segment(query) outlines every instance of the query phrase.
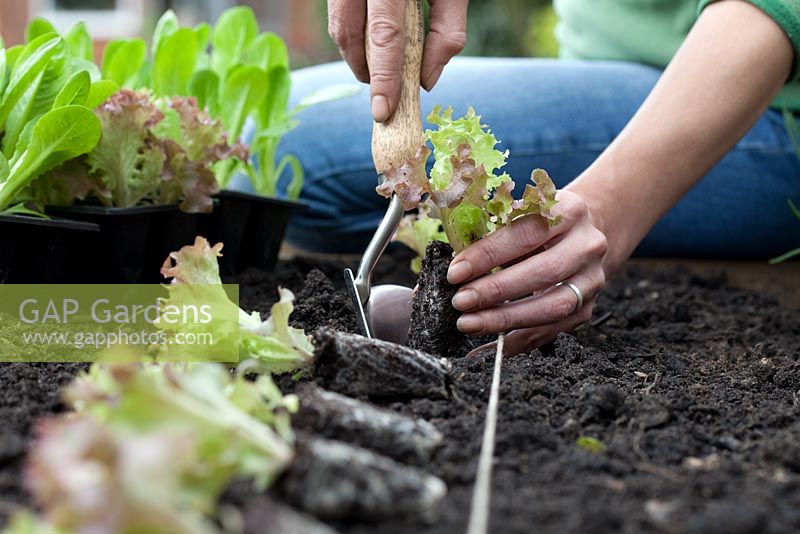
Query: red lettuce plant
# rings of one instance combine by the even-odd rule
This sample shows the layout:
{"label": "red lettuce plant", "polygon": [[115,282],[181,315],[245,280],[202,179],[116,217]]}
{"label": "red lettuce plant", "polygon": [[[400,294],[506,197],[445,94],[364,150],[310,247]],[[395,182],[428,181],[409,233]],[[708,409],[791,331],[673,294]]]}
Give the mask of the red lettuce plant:
{"label": "red lettuce plant", "polygon": [[245,161],[248,156],[246,148],[238,143],[230,145],[222,123],[211,119],[206,112],[199,109],[195,97],[174,97],[167,99],[156,99],[148,92],[122,89],[107,100],[94,111],[101,123],[102,135],[96,147],[83,158],[70,161],[54,170],[34,184],[34,197],[46,204],[70,205],[76,200],[94,198],[105,206],[128,207],[140,204],[169,204],[181,201],[181,210],[191,213],[207,213],[213,210],[212,196],[219,191],[214,168],[220,162],[233,159]]}
{"label": "red lettuce plant", "polygon": [[[221,365],[209,364],[94,364],[90,370],[76,378],[64,393],[67,404],[75,411],[41,422],[25,471],[25,483],[44,515],[33,532],[186,532],[210,534],[220,532],[212,520],[220,493],[234,478],[252,478],[261,491],[269,487],[292,460],[294,436],[289,423],[290,414],[298,409],[298,400],[294,395],[283,396],[268,376],[262,375],[253,381],[232,374]],[[16,532],[22,532],[23,520],[19,518]],[[37,521],[28,515],[28,523]]]}
{"label": "red lettuce plant", "polygon": [[507,173],[496,174],[506,163],[508,153],[496,149],[497,139],[471,107],[463,118],[453,119],[453,108],[442,111],[437,105],[427,119],[438,128],[426,132],[426,140],[432,145],[435,162],[429,179],[425,172],[425,162],[430,152],[427,147],[422,147],[413,162],[386,173],[386,182],[377,188],[378,193],[387,197],[397,194],[402,200],[406,211],[420,207],[420,214],[407,216],[397,238],[422,255],[427,244],[433,239],[449,242],[456,253],[488,234],[524,215],[539,215],[553,225],[560,221],[551,211],[556,204],[556,188],[546,171],[535,169],[520,199],[513,198],[514,181]]}

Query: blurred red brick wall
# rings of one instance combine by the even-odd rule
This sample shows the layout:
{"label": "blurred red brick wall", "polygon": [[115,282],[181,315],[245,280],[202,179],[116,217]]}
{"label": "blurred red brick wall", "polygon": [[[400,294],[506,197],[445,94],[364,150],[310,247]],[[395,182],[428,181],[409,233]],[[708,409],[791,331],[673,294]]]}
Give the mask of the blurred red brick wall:
{"label": "blurred red brick wall", "polygon": [[[265,29],[269,29],[278,33],[287,41],[296,65],[312,64],[337,59],[338,55],[329,40],[326,31],[324,4],[321,0],[240,0],[236,3],[250,5],[255,10]],[[24,29],[29,19],[27,0],[0,0],[0,32],[7,47],[22,43],[24,39]],[[161,11],[160,1],[147,2],[149,10]],[[96,42],[95,53],[97,57],[101,56],[105,42]],[[152,13],[152,19],[155,20],[159,13]]]}
{"label": "blurred red brick wall", "polygon": [[6,46],[11,46],[22,43],[24,39],[24,31],[28,18],[28,7],[26,1],[14,0],[0,0],[0,34],[5,42]]}

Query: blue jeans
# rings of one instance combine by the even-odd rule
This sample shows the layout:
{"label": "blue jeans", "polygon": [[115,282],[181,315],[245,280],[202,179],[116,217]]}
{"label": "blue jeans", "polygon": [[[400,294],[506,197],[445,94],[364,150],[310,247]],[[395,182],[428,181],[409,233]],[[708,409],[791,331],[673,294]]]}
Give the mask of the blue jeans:
{"label": "blue jeans", "polygon": [[[427,114],[435,105],[453,106],[458,116],[472,105],[511,153],[506,169],[517,181],[518,194],[529,179],[532,168],[545,168],[561,188],[589,166],[626,125],[657,81],[662,71],[648,66],[616,62],[571,62],[535,59],[457,58],[448,66],[434,92],[422,94],[422,111]],[[787,199],[800,200],[800,165],[779,110],[768,110],[725,158],[654,227],[635,253],[643,257],[770,258],[800,245],[800,223],[787,208]],[[372,123],[367,89],[353,97],[307,109],[298,116],[302,125],[284,138],[280,152],[297,154],[308,176],[302,198],[311,208],[295,216],[288,231],[288,242],[305,249],[320,252],[362,253],[388,204],[375,193],[376,179],[370,148]],[[343,63],[334,63],[296,71],[292,98],[294,102],[326,84],[350,82],[355,79]],[[246,190],[249,184],[240,179],[234,186]]]}

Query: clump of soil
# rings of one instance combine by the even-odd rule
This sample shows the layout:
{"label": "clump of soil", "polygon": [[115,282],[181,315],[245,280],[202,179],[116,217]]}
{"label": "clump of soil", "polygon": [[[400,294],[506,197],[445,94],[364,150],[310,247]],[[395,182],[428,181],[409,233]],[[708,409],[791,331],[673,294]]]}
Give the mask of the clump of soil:
{"label": "clump of soil", "polygon": [[294,505],[319,517],[329,519],[359,519],[372,522],[412,516],[426,522],[436,516],[446,492],[446,487],[442,481],[415,467],[403,464],[369,450],[343,442],[299,435],[294,445],[295,456],[287,470],[282,474],[278,483],[281,495]]}
{"label": "clump of soil", "polygon": [[459,332],[456,326],[460,313],[452,307],[451,300],[460,287],[447,282],[447,272],[453,257],[453,249],[449,244],[434,240],[427,247],[419,275],[417,288],[412,301],[413,308],[410,327],[408,345],[415,349],[442,357],[461,357],[472,349],[472,344],[468,338]]}
{"label": "clump of soil", "polygon": [[346,332],[355,332],[357,327],[351,301],[345,290],[337,290],[327,276],[320,269],[314,268],[305,279],[300,292],[296,295],[295,308],[290,320],[292,326],[303,329],[307,332],[312,332],[321,327],[330,328]]}
{"label": "clump of soil", "polygon": [[271,493],[263,494],[256,494],[253,490],[256,481],[248,480],[240,480],[231,485],[221,497],[223,503],[224,513],[241,518],[241,525],[243,534],[337,534],[335,530],[322,523],[311,515],[301,512],[287,504]]}
{"label": "clump of soil", "polygon": [[298,390],[300,401],[298,411],[292,415],[291,421],[293,429],[335,440],[339,440],[369,449],[404,463],[416,463],[429,461],[434,451],[441,444],[442,436],[429,422],[402,415],[390,410],[379,408],[370,403],[307,384],[302,384]]}
{"label": "clump of soil", "polygon": [[338,332],[325,328],[314,331],[315,359],[315,377],[323,387],[348,396],[387,399],[399,399],[425,397],[438,397],[445,398],[449,397],[450,367],[447,361],[407,347],[376,339],[369,339],[359,335]]}

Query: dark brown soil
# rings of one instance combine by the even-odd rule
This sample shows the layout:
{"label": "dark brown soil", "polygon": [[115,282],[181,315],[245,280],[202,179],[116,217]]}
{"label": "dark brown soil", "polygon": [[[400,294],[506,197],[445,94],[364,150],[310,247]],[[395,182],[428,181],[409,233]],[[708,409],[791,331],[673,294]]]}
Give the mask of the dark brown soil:
{"label": "dark brown soil", "polygon": [[345,292],[337,291],[333,284],[323,272],[315,268],[309,274],[305,280],[302,288],[296,296],[295,309],[291,317],[292,326],[304,328],[309,332],[313,332],[310,326],[315,328],[325,327],[348,332],[356,332],[356,322],[350,298]]}
{"label": "dark brown soil", "polygon": [[[600,299],[596,317],[612,314],[608,320],[575,336],[563,335],[552,346],[504,362],[491,513],[491,533],[514,533],[779,533],[800,532],[800,313],[783,308],[763,297],[727,286],[722,278],[698,278],[681,271],[651,275],[630,271],[616,279]],[[463,533],[466,525],[492,369],[491,356],[452,360],[456,399],[421,399],[387,404],[392,409],[431,420],[445,435],[444,444],[429,461],[416,464],[443,479],[450,488],[440,520],[430,526],[413,517],[384,523],[338,523],[333,526],[343,533]],[[77,367],[4,364],[0,365],[0,525],[11,503],[25,502],[19,482],[22,453],[28,441],[32,418],[61,410],[56,391]],[[276,276],[252,272],[241,278],[242,306],[268,312],[278,282],[300,293],[305,275],[316,263],[282,264]],[[339,265],[321,265],[335,287],[333,291],[316,275],[305,288],[320,308],[334,309],[345,301]],[[411,284],[405,255],[395,263],[385,262],[379,281]],[[312,331],[331,317],[308,309],[301,314],[303,326]],[[594,453],[577,445],[580,437],[596,438],[605,449]],[[259,514],[258,497],[253,497],[246,508]],[[349,315],[343,311],[334,317],[346,328]],[[327,304],[324,293],[339,304]]]}
{"label": "dark brown soil", "polygon": [[[614,313],[607,322],[573,336],[563,335],[551,347],[506,361],[503,371],[490,531],[499,533],[556,532],[771,533],[800,531],[800,315],[758,296],[726,286],[722,279],[700,279],[679,271],[647,277],[631,271],[615,281],[600,300],[597,316]],[[455,361],[455,385],[464,404],[425,400],[393,405],[393,409],[427,418],[445,434],[445,444],[429,467],[451,487],[443,518],[437,525],[395,524],[387,532],[464,532],[492,369],[492,357],[477,359]],[[606,448],[601,452],[588,452],[577,445],[578,437],[594,437]],[[370,526],[355,526],[346,531],[370,533]]]}
{"label": "dark brown soil", "polygon": [[68,383],[85,366],[80,364],[10,363],[0,363],[0,530],[8,517],[18,507],[27,503],[28,498],[21,488],[21,480],[24,457],[31,440],[33,423],[40,417],[62,412],[65,408],[60,399],[60,388]]}

